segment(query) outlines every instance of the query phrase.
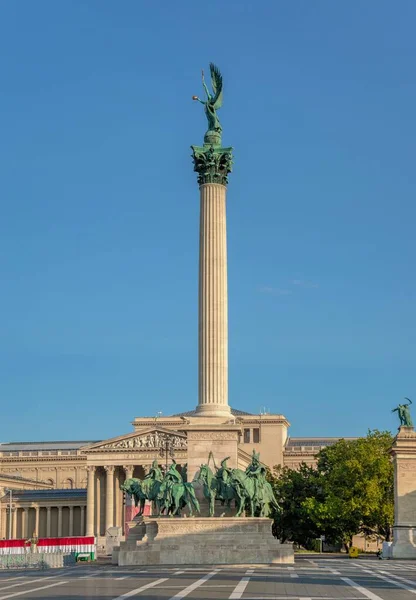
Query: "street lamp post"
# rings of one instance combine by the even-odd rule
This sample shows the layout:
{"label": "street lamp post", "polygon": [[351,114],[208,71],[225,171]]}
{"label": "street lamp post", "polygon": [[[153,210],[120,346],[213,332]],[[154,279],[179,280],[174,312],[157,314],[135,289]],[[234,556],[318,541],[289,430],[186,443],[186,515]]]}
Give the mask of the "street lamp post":
{"label": "street lamp post", "polygon": [[174,447],[173,442],[171,438],[164,438],[160,441],[159,456],[163,458],[165,458],[165,473],[167,472],[168,468],[168,457],[174,458]]}

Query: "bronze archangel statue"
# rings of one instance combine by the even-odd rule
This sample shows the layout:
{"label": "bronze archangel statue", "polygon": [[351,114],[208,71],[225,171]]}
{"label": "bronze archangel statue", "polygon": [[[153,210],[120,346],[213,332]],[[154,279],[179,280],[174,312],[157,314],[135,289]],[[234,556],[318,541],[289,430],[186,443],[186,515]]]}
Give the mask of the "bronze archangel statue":
{"label": "bronze archangel statue", "polygon": [[221,145],[221,140],[222,128],[217,115],[217,110],[222,107],[223,89],[223,83],[222,76],[218,68],[212,63],[210,63],[210,71],[213,94],[211,94],[205,82],[204,71],[202,71],[202,81],[207,99],[202,101],[198,96],[193,96],[193,100],[198,101],[203,104],[205,108],[205,112],[208,122],[208,129],[204,137],[204,142],[207,143],[217,145]]}
{"label": "bronze archangel statue", "polygon": [[404,404],[400,404],[391,411],[393,412],[398,412],[400,422],[400,426],[413,427],[412,419],[410,413],[409,406],[413,403],[410,399],[405,397],[405,399],[408,402]]}

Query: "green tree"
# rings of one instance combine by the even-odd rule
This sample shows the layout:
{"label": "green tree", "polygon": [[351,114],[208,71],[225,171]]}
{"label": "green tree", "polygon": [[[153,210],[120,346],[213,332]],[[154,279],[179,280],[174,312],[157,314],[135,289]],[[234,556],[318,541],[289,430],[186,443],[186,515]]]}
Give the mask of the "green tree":
{"label": "green tree", "polygon": [[389,432],[380,432],[375,430],[368,433],[367,437],[349,441],[342,439],[335,444],[320,451],[316,469],[316,476],[320,482],[323,497],[308,497],[304,502],[304,507],[318,530],[322,531],[330,541],[344,543],[348,548],[351,544],[353,535],[362,532],[377,534],[389,541],[393,518],[393,466],[388,453],[394,439]]}
{"label": "green tree", "polygon": [[319,536],[319,532],[307,506],[306,501],[311,498],[323,501],[321,486],[316,470],[303,463],[298,470],[276,467],[273,474],[268,473],[268,478],[282,511],[274,514],[273,534],[283,542],[290,540],[307,548],[312,548],[315,539]]}

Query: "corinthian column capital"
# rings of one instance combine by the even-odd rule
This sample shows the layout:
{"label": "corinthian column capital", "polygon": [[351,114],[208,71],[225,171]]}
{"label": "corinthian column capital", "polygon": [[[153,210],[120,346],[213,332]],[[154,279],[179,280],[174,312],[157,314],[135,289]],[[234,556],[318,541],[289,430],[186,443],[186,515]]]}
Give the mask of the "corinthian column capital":
{"label": "corinthian column capital", "polygon": [[201,185],[208,183],[216,183],[226,186],[228,183],[228,175],[232,170],[233,159],[231,147],[225,148],[208,144],[206,144],[202,147],[196,146],[191,146],[193,153],[194,171],[198,173],[198,184]]}

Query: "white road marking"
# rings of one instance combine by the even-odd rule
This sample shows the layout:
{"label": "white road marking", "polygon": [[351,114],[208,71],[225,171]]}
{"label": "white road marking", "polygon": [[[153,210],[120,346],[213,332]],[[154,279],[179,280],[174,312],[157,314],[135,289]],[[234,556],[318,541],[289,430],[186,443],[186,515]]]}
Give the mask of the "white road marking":
{"label": "white road marking", "polygon": [[6,586],[0,588],[0,592],[4,590],[6,590],[24,585],[26,585],[44,581],[47,580],[54,579],[58,577],[58,575],[54,575],[56,576],[43,577],[35,579],[31,580],[33,581],[28,581],[26,580],[20,583],[18,583]]}
{"label": "white road marking", "polygon": [[124,580],[128,578],[130,578],[130,576],[121,576],[123,577],[119,577],[113,578],[116,580]]}
{"label": "white road marking", "polygon": [[[391,576],[388,577],[378,574],[373,571],[365,569],[362,569],[362,572],[370,574],[374,577],[381,579],[390,583],[395,586],[406,590],[416,595],[416,588],[414,587],[412,588],[398,581],[394,581],[391,577],[394,577],[398,579],[404,580],[404,578],[388,573]],[[415,586],[416,582],[413,582],[409,580],[405,580]]]}
{"label": "white road marking", "polygon": [[68,581],[62,581],[60,582],[55,582],[55,583],[40,587],[34,588],[30,588],[32,589],[28,590],[17,592],[12,593],[5,596],[0,596],[0,600],[4,600],[27,594],[54,587],[62,585],[68,583]]}
{"label": "white road marking", "polygon": [[290,573],[290,577],[293,578],[299,578],[299,575],[296,573]]}
{"label": "white road marking", "polygon": [[127,598],[153,587],[168,580],[168,578],[163,578],[154,581],[150,583],[130,591],[118,597],[113,599],[114,600],[121,600],[125,598]]}
{"label": "white road marking", "polygon": [[181,599],[185,597],[190,594],[193,590],[199,587],[208,580],[215,575],[219,573],[221,569],[216,569],[195,582],[187,587],[177,594],[170,599],[171,600],[175,598],[177,599]]}
{"label": "white road marking", "polygon": [[186,572],[182,570],[181,572],[181,570],[174,573],[174,575],[184,574],[182,573]]}
{"label": "white road marking", "polygon": [[400,576],[394,574],[389,572],[384,571],[380,571],[380,573],[389,575],[389,576],[397,579],[406,583],[416,586],[416,581],[414,580],[410,580]]}
{"label": "white road marking", "polygon": [[361,586],[357,583],[349,578],[345,577],[340,577],[341,580],[346,582],[349,585],[371,600],[383,600],[381,597],[367,589]]}
{"label": "white road marking", "polygon": [[83,576],[79,577],[79,579],[85,579],[93,577],[97,577],[97,576],[101,575],[102,571],[96,571],[98,572],[88,574]]}
{"label": "white road marking", "polygon": [[249,569],[251,570],[247,570],[245,576],[240,581],[237,585],[234,590],[229,597],[230,600],[236,599],[240,599],[242,596],[250,580],[250,576],[254,573],[254,569]]}
{"label": "white road marking", "polygon": [[310,559],[307,559],[308,562],[312,564],[312,565],[316,567],[318,566],[316,562]]}
{"label": "white road marking", "polygon": [[[235,584],[205,584],[204,586],[204,590],[208,589],[207,588],[211,589],[218,588],[233,588]],[[183,584],[181,585],[174,584],[170,585],[162,585],[158,587],[158,590],[167,589],[183,589]]]}

